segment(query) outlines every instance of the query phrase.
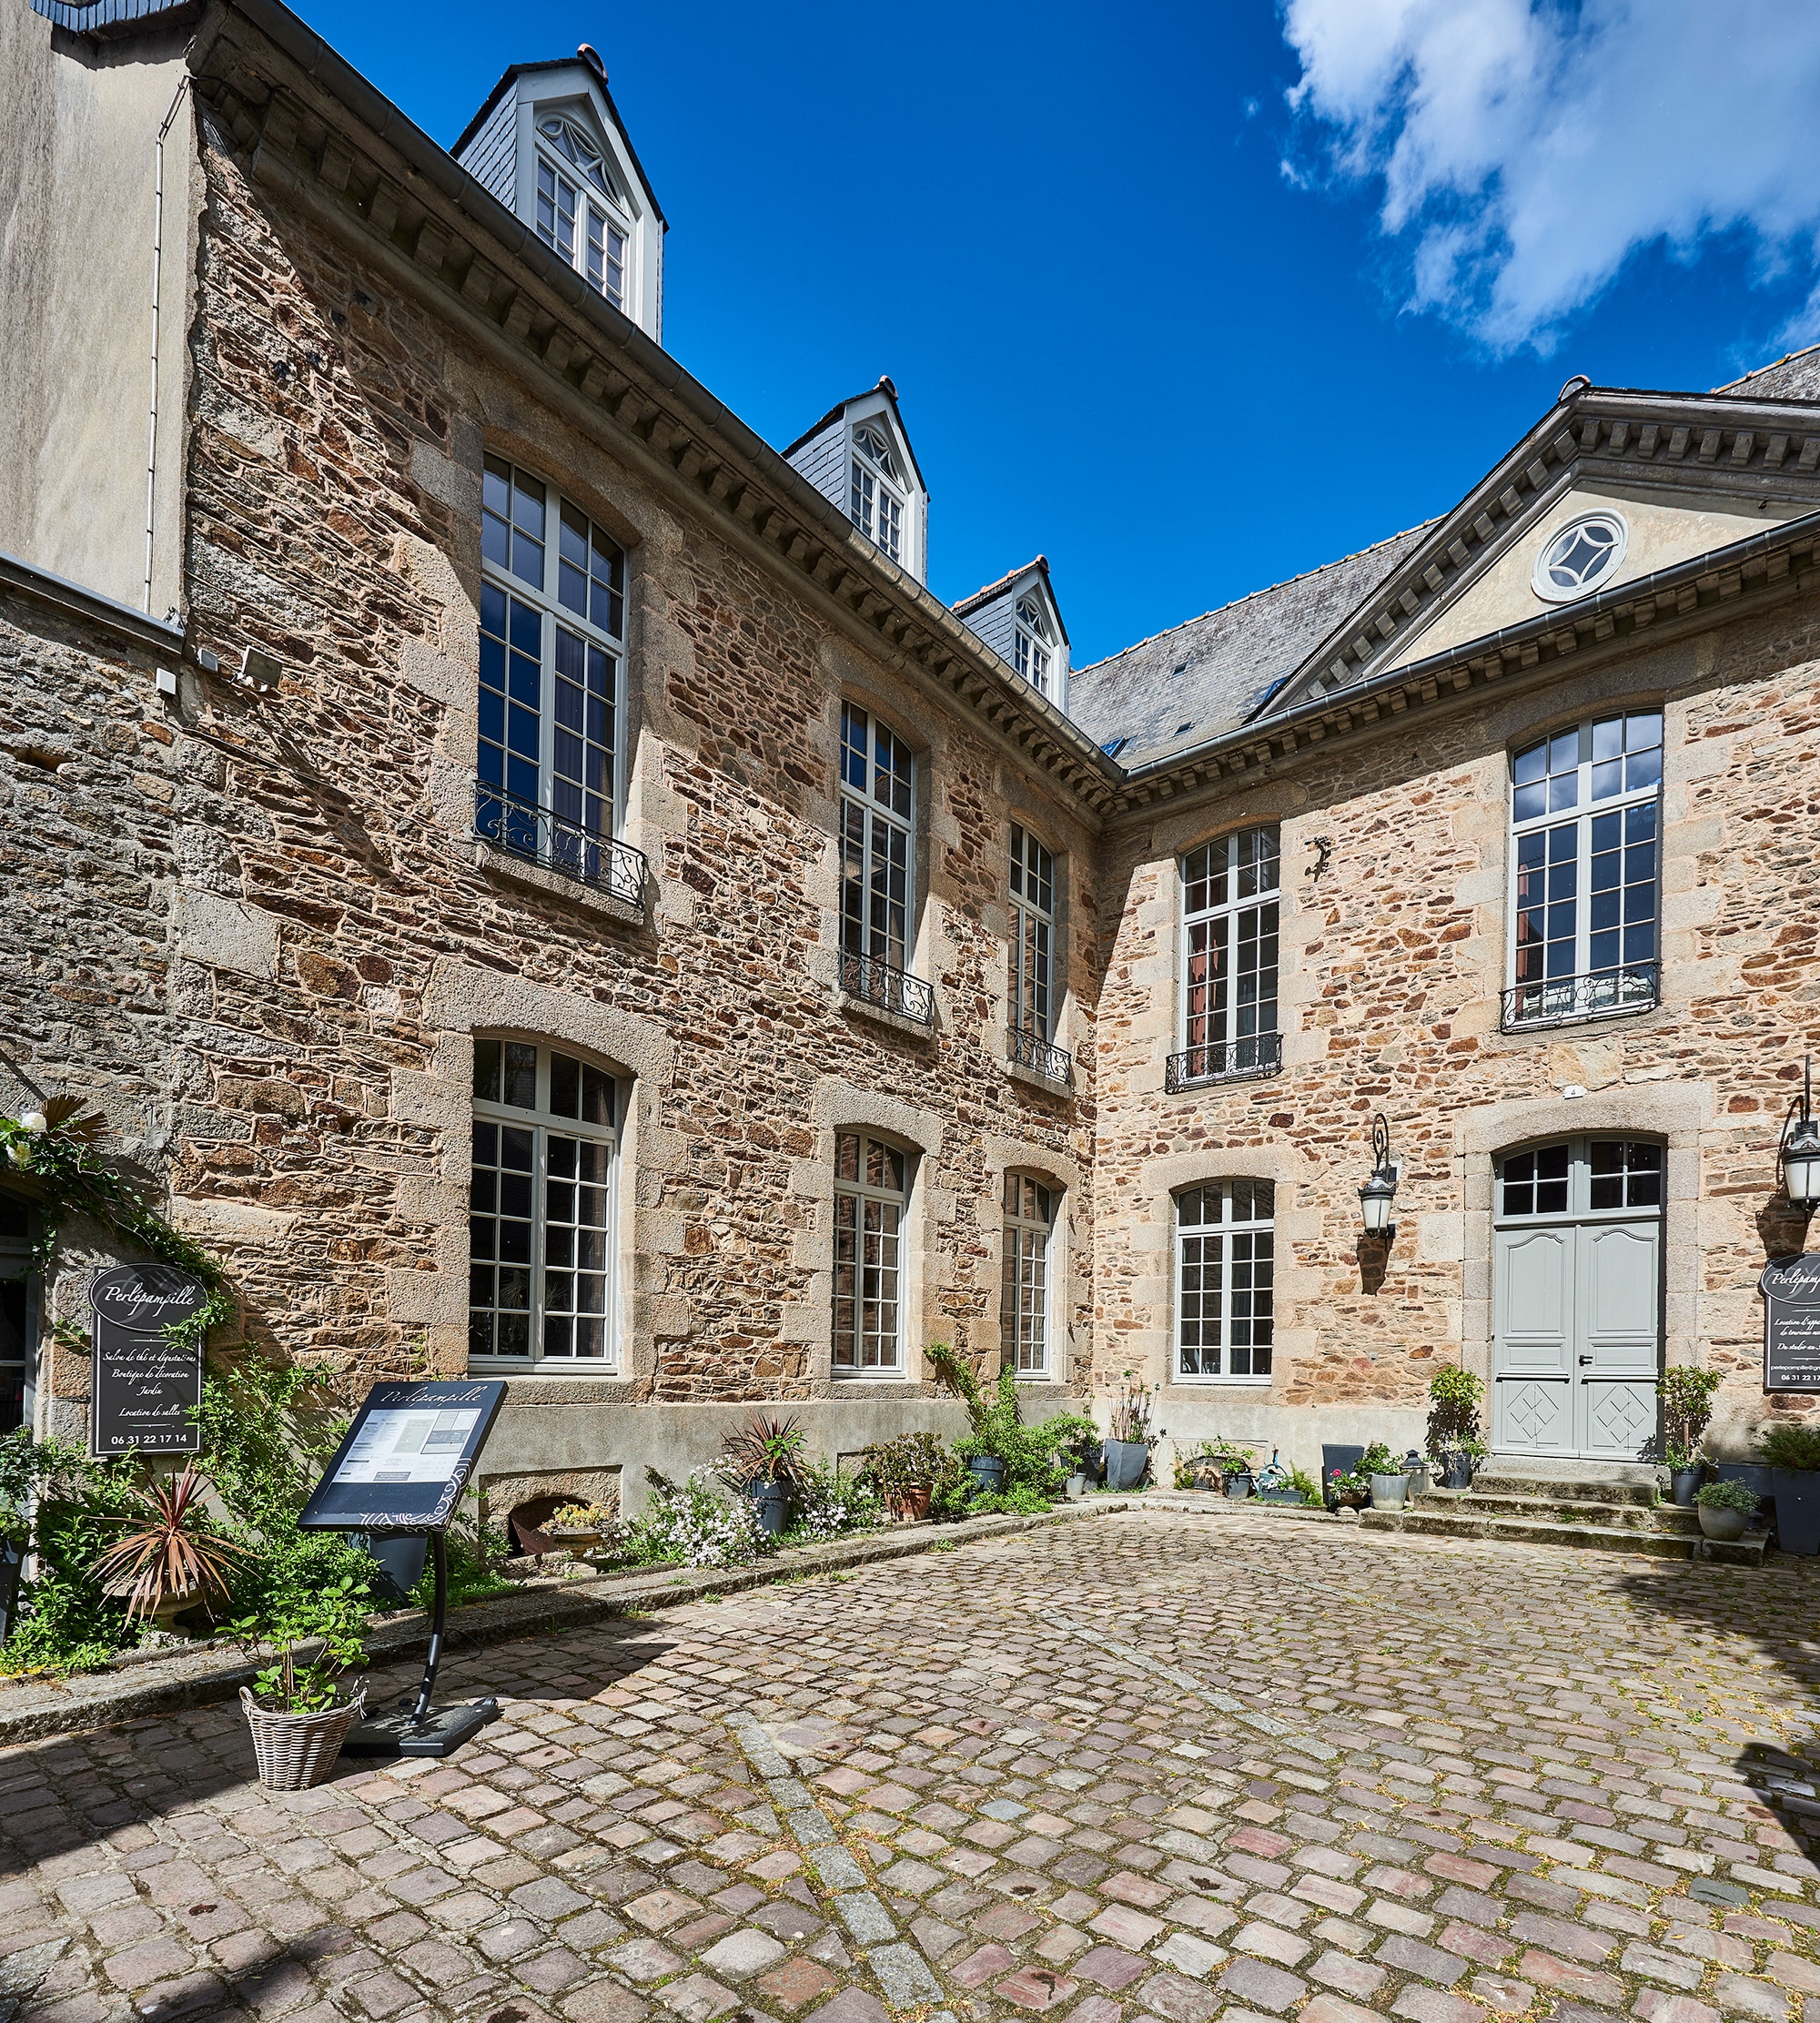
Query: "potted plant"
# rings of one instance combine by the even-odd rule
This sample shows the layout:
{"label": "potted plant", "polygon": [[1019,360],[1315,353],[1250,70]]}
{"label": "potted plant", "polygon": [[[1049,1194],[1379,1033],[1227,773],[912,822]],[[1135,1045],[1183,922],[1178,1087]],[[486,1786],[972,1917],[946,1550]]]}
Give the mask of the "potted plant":
{"label": "potted plant", "polygon": [[[1110,1408],[1108,1431],[1104,1445],[1106,1459],[1106,1485],[1110,1491],[1138,1487],[1148,1467],[1153,1436],[1149,1424],[1156,1397],[1152,1390],[1139,1381],[1134,1388],[1128,1381],[1121,1386],[1119,1398]],[[1124,1373],[1128,1381],[1134,1373],[1128,1371]]]}
{"label": "potted plant", "polygon": [[151,1623],[160,1633],[177,1634],[176,1618],[190,1610],[227,1600],[231,1561],[245,1550],[234,1542],[204,1528],[203,1497],[211,1483],[191,1461],[177,1478],[155,1479],[136,1492],[136,1509],[116,1521],[134,1527],[108,1546],[95,1562],[93,1573],[106,1593],[126,1600],[128,1618]]}
{"label": "potted plant", "polygon": [[1820,1424],[1785,1422],[1769,1427],[1759,1438],[1758,1450],[1762,1462],[1771,1469],[1778,1543],[1783,1551],[1807,1557],[1820,1552]]}
{"label": "potted plant", "polygon": [[1694,1499],[1702,1534],[1709,1540],[1732,1543],[1742,1537],[1760,1502],[1756,1494],[1742,1482],[1719,1480],[1698,1490]]}
{"label": "potted plant", "polygon": [[349,1728],[364,1713],[365,1685],[361,1681],[345,1699],[338,1699],[344,1673],[365,1661],[363,1634],[368,1613],[369,1587],[345,1576],[318,1593],[282,1595],[264,1616],[251,1615],[232,1624],[232,1634],[244,1651],[271,1659],[258,1672],[251,1690],[242,1686],[239,1696],[249,1725],[260,1781],[269,1789],[294,1790],[313,1787],[330,1774]]}
{"label": "potted plant", "polygon": [[1371,1508],[1379,1509],[1400,1509],[1405,1506],[1409,1477],[1386,1443],[1380,1441],[1370,1445],[1358,1465],[1358,1471],[1369,1479]]}
{"label": "potted plant", "polygon": [[1671,1472],[1673,1502],[1680,1507],[1694,1507],[1703,1467],[1700,1444],[1711,1419],[1713,1396],[1721,1382],[1720,1372],[1680,1364],[1665,1370],[1658,1384],[1663,1421],[1663,1456]]}
{"label": "potted plant", "polygon": [[1331,1508],[1361,1510],[1370,1502],[1371,1492],[1370,1475],[1361,1463],[1355,1463],[1350,1467],[1330,1469],[1326,1487],[1326,1499]]}
{"label": "potted plant", "polygon": [[[983,1392],[971,1367],[949,1346],[936,1343],[926,1350],[926,1362],[936,1380],[966,1407],[972,1429],[954,1445],[953,1453],[972,1476],[975,1497],[1007,1495],[1041,1498],[1045,1503],[1062,1493],[1071,1467],[1067,1452],[1097,1431],[1091,1421],[1077,1414],[1055,1413],[1033,1424],[1024,1424],[1015,1371],[1003,1366],[990,1396]],[[931,1509],[940,1516],[952,1509],[952,1489],[945,1480],[936,1482]]]}
{"label": "potted plant", "polygon": [[614,1543],[620,1535],[619,1513],[613,1506],[593,1502],[576,1502],[559,1506],[543,1523],[538,1535],[545,1546],[566,1550],[576,1563],[583,1560],[586,1553]]}
{"label": "potted plant", "polygon": [[787,1528],[792,1494],[802,1487],[804,1434],[794,1416],[779,1421],[754,1411],[744,1424],[725,1435],[717,1472],[734,1489],[752,1502],[760,1528],[769,1535],[779,1535]]}
{"label": "potted plant", "polygon": [[1460,1366],[1445,1365],[1436,1371],[1430,1383],[1430,1407],[1425,1442],[1427,1453],[1434,1458],[1440,1487],[1463,1490],[1471,1486],[1473,1462],[1485,1453],[1479,1414],[1485,1390],[1481,1379]]}
{"label": "potted plant", "polygon": [[942,1477],[947,1459],[935,1436],[926,1431],[905,1434],[868,1447],[862,1457],[862,1472],[878,1490],[889,1514],[902,1522],[928,1519],[935,1483]]}

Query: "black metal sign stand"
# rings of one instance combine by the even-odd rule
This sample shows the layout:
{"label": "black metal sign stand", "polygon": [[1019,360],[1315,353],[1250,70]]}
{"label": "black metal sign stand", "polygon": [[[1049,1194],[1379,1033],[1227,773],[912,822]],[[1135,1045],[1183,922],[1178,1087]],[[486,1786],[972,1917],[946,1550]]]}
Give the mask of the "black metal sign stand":
{"label": "black metal sign stand", "polygon": [[424,1674],[415,1696],[403,1694],[391,1713],[372,1716],[351,1729],[343,1743],[342,1754],[356,1756],[447,1756],[501,1714],[498,1701],[490,1696],[469,1704],[433,1708],[431,1700],[441,1655],[447,1613],[447,1563],[445,1532],[440,1530],[430,1534],[434,1585],[433,1617]]}
{"label": "black metal sign stand", "polygon": [[391,1711],[374,1715],[349,1730],[342,1753],[355,1757],[447,1756],[501,1714],[496,1698],[440,1708],[431,1704],[446,1633],[448,1590],[446,1529],[503,1400],[506,1386],[499,1381],[431,1381],[378,1383],[367,1398],[298,1522],[300,1528],[429,1537],[433,1563],[433,1614],[424,1676],[415,1694],[404,1694]]}

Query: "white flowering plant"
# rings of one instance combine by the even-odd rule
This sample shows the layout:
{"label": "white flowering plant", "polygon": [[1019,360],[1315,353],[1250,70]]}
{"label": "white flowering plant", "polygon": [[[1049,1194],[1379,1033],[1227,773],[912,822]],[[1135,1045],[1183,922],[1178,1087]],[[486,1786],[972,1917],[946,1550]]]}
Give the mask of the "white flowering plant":
{"label": "white flowering plant", "polygon": [[876,1529],[884,1519],[883,1501],[879,1490],[868,1476],[850,1472],[844,1475],[833,1462],[803,1463],[794,1494],[789,1538],[792,1543],[813,1543]]}
{"label": "white flowering plant", "polygon": [[706,1568],[730,1567],[748,1563],[772,1549],[773,1541],[761,1530],[753,1506],[743,1497],[731,1501],[715,1492],[716,1470],[711,1466],[696,1468],[683,1482],[676,1482],[654,1469],[647,1468],[648,1498],[645,1512],[629,1527],[625,1557],[641,1563],[667,1563]]}

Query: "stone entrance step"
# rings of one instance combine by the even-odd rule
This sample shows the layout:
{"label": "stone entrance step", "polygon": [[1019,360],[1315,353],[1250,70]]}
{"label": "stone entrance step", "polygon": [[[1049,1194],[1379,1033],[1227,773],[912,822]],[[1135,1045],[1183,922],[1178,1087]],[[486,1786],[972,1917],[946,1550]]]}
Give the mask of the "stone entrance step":
{"label": "stone entrance step", "polygon": [[[1603,1498],[1572,1493],[1565,1480],[1492,1475],[1478,1477],[1470,1492],[1425,1492],[1405,1511],[1369,1510],[1360,1514],[1364,1528],[1423,1534],[1597,1549],[1656,1557],[1757,1566],[1762,1563],[1767,1538],[1759,1531],[1731,1543],[1704,1540],[1694,1511],[1651,1502],[1648,1484],[1641,1500],[1626,1493],[1637,1485],[1602,1483]],[[1579,1482],[1570,1486],[1587,1490],[1595,1485]]]}

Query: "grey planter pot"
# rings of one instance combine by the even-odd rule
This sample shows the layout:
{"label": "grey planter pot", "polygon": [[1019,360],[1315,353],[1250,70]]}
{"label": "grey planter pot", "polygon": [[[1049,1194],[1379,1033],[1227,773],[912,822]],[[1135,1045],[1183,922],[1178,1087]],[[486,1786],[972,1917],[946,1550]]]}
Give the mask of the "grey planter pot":
{"label": "grey planter pot", "polygon": [[1683,1508],[1694,1508],[1694,1498],[1701,1482],[1702,1465],[1671,1470],[1672,1499],[1675,1506]]}
{"label": "grey planter pot", "polygon": [[1402,1510],[1406,1505],[1409,1477],[1403,1473],[1387,1474],[1373,1473],[1371,1477],[1371,1507],[1381,1510]]}
{"label": "grey planter pot", "polygon": [[784,1485],[770,1479],[747,1484],[744,1493],[753,1508],[760,1530],[767,1535],[780,1535],[787,1527],[789,1506],[788,1492]]}
{"label": "grey planter pot", "polygon": [[1464,1451],[1447,1451],[1438,1457],[1439,1478],[1435,1486],[1450,1490],[1463,1491],[1471,1488],[1473,1470],[1473,1458]]}
{"label": "grey planter pot", "polygon": [[1224,1495],[1230,1500],[1246,1500],[1253,1493],[1254,1479],[1249,1472],[1234,1472],[1224,1477]]}
{"label": "grey planter pot", "polygon": [[969,1459],[968,1466],[977,1490],[989,1493],[999,1493],[1003,1489],[1006,1478],[1006,1463],[995,1457],[980,1455]]}
{"label": "grey planter pot", "polygon": [[1108,1440],[1104,1442],[1106,1468],[1106,1485],[1108,1490],[1127,1490],[1136,1488],[1141,1482],[1148,1465],[1149,1451],[1148,1443],[1118,1441]]}
{"label": "grey planter pot", "polygon": [[1820,1471],[1775,1469],[1772,1471],[1778,1541],[1783,1551],[1801,1556],[1820,1554]]}
{"label": "grey planter pot", "polygon": [[1741,1539],[1749,1524],[1748,1513],[1734,1509],[1696,1506],[1696,1512],[1702,1534],[1708,1540],[1729,1543]]}

